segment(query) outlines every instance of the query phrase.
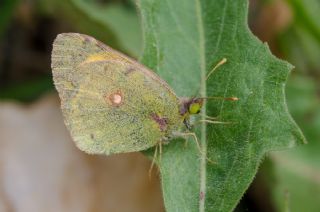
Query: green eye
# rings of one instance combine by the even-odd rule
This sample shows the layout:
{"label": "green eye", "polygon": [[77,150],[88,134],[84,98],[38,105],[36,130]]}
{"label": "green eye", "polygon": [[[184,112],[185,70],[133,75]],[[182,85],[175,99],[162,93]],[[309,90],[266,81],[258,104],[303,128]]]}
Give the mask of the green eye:
{"label": "green eye", "polygon": [[189,109],[189,113],[192,114],[198,114],[199,113],[201,108],[201,104],[199,103],[195,103],[197,102],[190,104]]}

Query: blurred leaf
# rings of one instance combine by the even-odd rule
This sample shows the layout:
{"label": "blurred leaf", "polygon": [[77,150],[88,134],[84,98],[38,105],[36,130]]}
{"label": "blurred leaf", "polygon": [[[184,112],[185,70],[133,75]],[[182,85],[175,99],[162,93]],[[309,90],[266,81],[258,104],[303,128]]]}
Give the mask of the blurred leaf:
{"label": "blurred leaf", "polygon": [[294,20],[291,27],[285,32],[280,36],[279,41],[280,46],[286,58],[290,61],[296,66],[298,71],[310,72],[316,73],[319,77],[320,63],[319,57],[320,53],[320,12],[320,1],[316,0],[286,0],[291,5],[294,16]]}
{"label": "blurred leaf", "polygon": [[288,2],[292,7],[295,14],[295,19],[296,23],[305,28],[311,33],[318,42],[320,45],[320,21],[319,23],[320,15],[319,13],[320,9],[320,1],[318,0],[287,0]]}
{"label": "blurred leaf", "polygon": [[317,86],[316,82],[312,78],[299,75],[300,74],[296,73],[290,77],[287,86],[286,93],[288,104],[290,111],[298,121],[302,122],[307,115],[314,113],[318,109],[319,105],[319,100],[316,93],[317,91]]}
{"label": "blurred leaf", "polygon": [[[68,25],[67,30],[91,35],[102,41],[105,41],[109,46],[114,47],[121,50],[125,50],[118,41],[115,35],[109,27],[101,23],[91,19],[86,13],[75,5],[72,0],[54,0],[56,1],[48,0],[37,0],[38,6],[40,12],[48,14],[58,19],[62,24]],[[62,32],[66,32],[62,27]]]}
{"label": "blurred leaf", "polygon": [[[272,190],[274,202],[278,211],[282,211],[286,203],[292,212],[299,212],[303,211],[314,212],[318,212],[320,207],[320,195],[319,197],[320,189],[320,168],[319,157],[317,163],[319,164],[310,163],[312,157],[307,158],[308,152],[303,147],[299,147],[299,149],[292,152],[278,153],[271,156],[272,161],[276,164],[274,168],[274,173],[276,180],[275,185]],[[320,148],[320,144],[316,146],[313,146],[313,148]]]}
{"label": "blurred leaf", "polygon": [[124,5],[113,3],[99,5],[96,1],[90,0],[72,0],[76,6],[77,6],[92,19],[100,23],[107,28],[109,28],[114,33],[117,38],[119,42],[128,53],[136,58],[140,55],[142,47],[141,33],[139,20],[136,12],[134,7],[125,7]]}
{"label": "blurred leaf", "polygon": [[12,84],[12,85],[1,90],[0,95],[0,100],[9,99],[13,99],[21,101],[30,101],[34,100],[45,93],[53,89],[53,85],[51,76],[49,77],[45,77],[38,79],[21,83],[17,84]]}
{"label": "blurred leaf", "polygon": [[[204,125],[199,126],[197,133],[202,149],[215,164],[208,163],[204,155],[198,158],[199,152],[191,138],[186,149],[182,140],[175,140],[165,147],[159,167],[161,172],[164,199],[167,211],[231,211],[235,206],[252,180],[265,153],[271,150],[282,149],[304,142],[304,138],[288,113],[284,97],[285,82],[291,66],[287,63],[279,60],[272,56],[267,46],[258,41],[249,31],[247,25],[247,1],[204,0],[200,1],[166,1],[140,0],[139,3],[144,31],[144,41],[145,47],[142,62],[159,73],[174,89],[179,96],[191,96],[196,93],[199,87],[202,96],[236,96],[240,98],[240,102],[228,102],[224,101],[208,102],[201,115],[204,120],[205,115],[216,116],[223,121],[232,121],[231,125]],[[228,58],[228,63],[222,67],[205,83],[205,77],[208,72],[223,57]]]}
{"label": "blurred leaf", "polygon": [[[312,120],[300,124],[305,127],[302,128],[310,142],[308,145],[296,149],[292,151],[275,153],[271,154],[271,158],[274,163],[273,171],[275,180],[276,180],[272,189],[273,199],[279,211],[283,206],[285,193],[289,194],[288,204],[292,212],[298,212],[303,211],[314,212],[319,211],[320,205],[320,157],[319,153],[320,145],[320,136],[319,132],[320,126],[320,109],[313,115]],[[317,140],[309,140],[312,138]]]}
{"label": "blurred leaf", "polygon": [[303,71],[304,73],[313,72],[319,75],[320,65],[319,54],[320,56],[320,43],[311,35],[309,31],[302,27],[294,25],[279,37],[279,41],[280,47],[286,58],[292,62],[296,67],[298,71]]}
{"label": "blurred leaf", "polygon": [[9,22],[14,10],[16,7],[19,0],[4,0],[0,2],[0,36],[1,36],[5,27],[7,26],[8,22]]}
{"label": "blurred leaf", "polygon": [[140,55],[142,46],[141,45],[141,32],[139,20],[135,8],[118,3],[105,3],[103,4],[93,0],[58,0],[54,1],[48,0],[37,0],[42,10],[55,16],[63,22],[67,22],[76,29],[73,31],[91,35],[104,42],[110,46],[118,49],[136,58]]}

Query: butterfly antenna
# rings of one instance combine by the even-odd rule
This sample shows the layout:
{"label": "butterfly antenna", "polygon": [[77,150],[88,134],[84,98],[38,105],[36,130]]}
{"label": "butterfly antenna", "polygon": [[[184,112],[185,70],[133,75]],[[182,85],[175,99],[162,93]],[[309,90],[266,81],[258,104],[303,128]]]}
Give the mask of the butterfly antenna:
{"label": "butterfly antenna", "polygon": [[[221,66],[227,62],[227,60],[228,59],[224,58],[221,60],[215,65],[207,75],[205,79],[205,83],[208,79],[214,72],[215,71]],[[200,90],[200,88],[199,88],[196,94],[195,96],[194,94],[194,97],[199,96]]]}
{"label": "butterfly antenna", "polygon": [[206,99],[219,100],[224,100],[233,101],[237,101],[240,99],[237,97],[201,97],[201,99],[208,100]]}
{"label": "butterfly antenna", "polygon": [[227,59],[225,58],[223,58],[220,62],[216,64],[213,68],[207,75],[205,79],[206,82],[210,76],[214,73],[214,71],[218,69],[219,67],[227,62]]}

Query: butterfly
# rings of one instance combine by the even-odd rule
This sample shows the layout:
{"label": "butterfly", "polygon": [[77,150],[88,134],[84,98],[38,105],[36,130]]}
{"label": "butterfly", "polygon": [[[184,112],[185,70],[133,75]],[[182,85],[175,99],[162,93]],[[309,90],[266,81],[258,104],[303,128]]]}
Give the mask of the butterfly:
{"label": "butterfly", "polygon": [[194,97],[186,98],[179,98],[168,84],[151,70],[134,60],[89,36],[76,33],[64,33],[58,35],[53,44],[52,57],[52,70],[54,83],[61,99],[61,106],[65,122],[77,147],[88,153],[95,154],[109,154],[141,151],[162,143],[168,143],[172,138],[187,135],[194,135],[194,133],[183,133],[190,128],[190,116],[200,112],[205,98]]}

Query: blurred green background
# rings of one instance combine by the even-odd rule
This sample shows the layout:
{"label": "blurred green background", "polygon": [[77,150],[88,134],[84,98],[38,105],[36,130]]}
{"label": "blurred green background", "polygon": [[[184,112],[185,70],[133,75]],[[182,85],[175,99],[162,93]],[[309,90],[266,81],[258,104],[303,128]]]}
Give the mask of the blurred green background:
{"label": "blurred green background", "polygon": [[[268,43],[273,53],[279,57],[288,61],[296,67],[289,77],[286,90],[288,107],[293,117],[304,132],[309,144],[293,149],[270,153],[263,162],[257,176],[237,207],[236,211],[320,211],[320,20],[320,0],[251,0],[248,24],[253,33],[263,41]],[[56,35],[62,32],[76,32],[88,34],[121,51],[135,58],[139,58],[143,47],[141,29],[139,19],[134,1],[126,0],[3,0],[0,4],[0,98],[1,102],[13,101],[28,105],[48,93],[54,92],[51,76],[50,57],[52,42]]]}

